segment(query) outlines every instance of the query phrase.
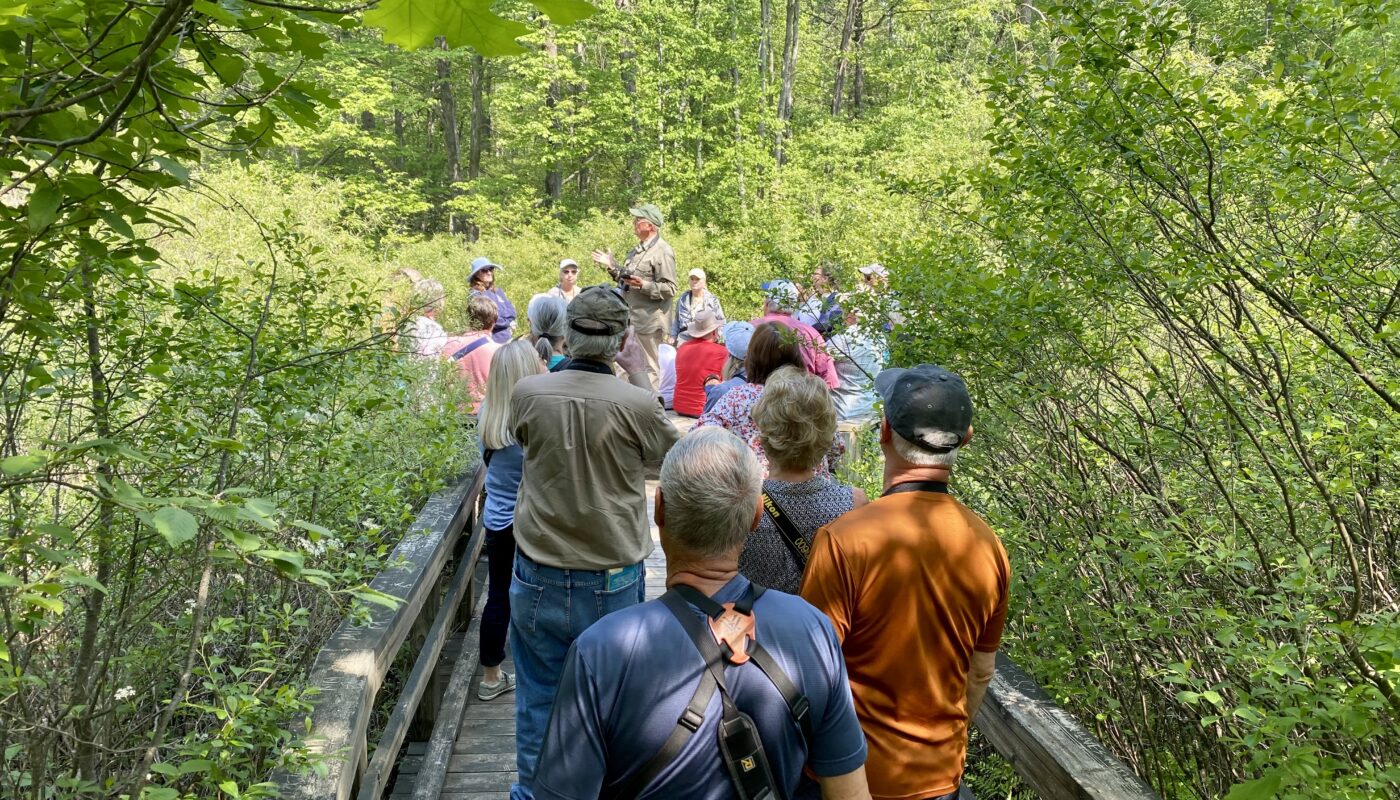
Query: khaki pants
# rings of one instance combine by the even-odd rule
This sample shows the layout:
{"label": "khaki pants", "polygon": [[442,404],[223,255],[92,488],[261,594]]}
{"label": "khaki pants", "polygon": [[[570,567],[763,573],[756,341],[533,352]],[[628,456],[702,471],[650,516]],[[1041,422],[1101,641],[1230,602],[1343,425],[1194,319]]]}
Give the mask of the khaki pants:
{"label": "khaki pants", "polygon": [[664,331],[659,329],[653,332],[643,333],[638,331],[634,334],[645,355],[647,372],[653,391],[659,391],[660,383],[659,347],[665,335]]}

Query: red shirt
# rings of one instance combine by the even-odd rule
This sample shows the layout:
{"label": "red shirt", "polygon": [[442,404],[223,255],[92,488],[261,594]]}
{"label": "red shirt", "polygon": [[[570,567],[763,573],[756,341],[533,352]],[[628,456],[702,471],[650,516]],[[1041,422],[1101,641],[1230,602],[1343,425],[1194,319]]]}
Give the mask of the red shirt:
{"label": "red shirt", "polygon": [[678,348],[675,363],[675,386],[673,400],[673,407],[676,413],[692,417],[699,417],[703,411],[705,402],[704,381],[708,375],[720,375],[727,358],[727,351],[724,345],[704,339],[693,339],[684,343]]}

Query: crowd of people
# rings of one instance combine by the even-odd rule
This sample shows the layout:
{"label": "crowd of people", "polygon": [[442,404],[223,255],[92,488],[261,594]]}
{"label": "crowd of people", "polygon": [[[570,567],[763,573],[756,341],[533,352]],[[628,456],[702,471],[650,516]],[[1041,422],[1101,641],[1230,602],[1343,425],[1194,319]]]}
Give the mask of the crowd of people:
{"label": "crowd of people", "polygon": [[[631,210],[638,243],[620,262],[607,249],[593,252],[617,283],[580,288],[576,261],[561,262],[559,285],[527,304],[528,332],[511,341],[515,310],[493,279],[499,266],[484,257],[473,262],[466,334],[450,338],[436,319],[442,307],[442,284],[420,279],[413,288],[419,315],[406,334],[416,354],[453,360],[472,391],[477,435],[486,467],[484,521],[489,580],[480,631],[481,701],[515,693],[517,768],[511,798],[953,798],[962,784],[968,727],[989,684],[1006,614],[1010,571],[1005,549],[985,522],[950,493],[949,480],[958,456],[973,437],[972,401],[962,378],[940,367],[885,368],[883,339],[900,323],[897,313],[866,325],[825,267],[813,273],[808,294],[786,278],[765,282],[762,314],[750,322],[728,321],[702,270],[689,272],[690,290],[677,295],[674,251],[661,236],[662,212],[650,203]],[[843,449],[839,419],[878,419],[885,492],[875,500],[832,476]],[[666,557],[666,594],[645,603],[645,559],[653,548],[647,509],[646,470],[660,464],[653,516]],[[879,264],[861,268],[862,281],[877,291],[889,277]],[[698,419],[683,439],[668,412]],[[507,642],[516,673],[503,671]]]}

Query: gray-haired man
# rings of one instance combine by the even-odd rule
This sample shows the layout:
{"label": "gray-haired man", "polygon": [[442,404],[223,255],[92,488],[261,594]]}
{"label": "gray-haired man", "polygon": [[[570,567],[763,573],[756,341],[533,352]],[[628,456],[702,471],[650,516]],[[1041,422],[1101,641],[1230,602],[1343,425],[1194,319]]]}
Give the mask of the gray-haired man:
{"label": "gray-haired man", "polygon": [[644,599],[643,560],[653,548],[646,517],[645,466],[659,462],[679,438],[654,392],[618,379],[612,366],[627,337],[629,310],[617,290],[607,285],[585,288],[568,306],[565,339],[572,360],[558,372],[526,377],[518,382],[511,399],[516,438],[524,450],[524,479],[517,504],[514,530],[518,549],[510,591],[511,613],[510,646],[517,670],[517,749],[518,783],[512,787],[511,798],[529,798],[550,707],[567,652],[574,639],[602,615],[640,603]]}
{"label": "gray-haired man", "polygon": [[654,390],[660,387],[659,346],[668,328],[672,301],[677,293],[675,251],[659,234],[664,222],[662,213],[656,205],[648,203],[629,210],[633,220],[633,231],[640,243],[629,251],[620,270],[610,250],[596,250],[591,254],[594,261],[604,266],[619,282],[631,311],[637,339],[645,354],[648,373]]}
{"label": "gray-haired man", "polygon": [[[580,635],[569,655],[550,722],[534,790],[537,798],[658,797],[681,799],[734,796],[719,743],[721,725],[734,726],[738,711],[749,716],[770,777],[766,785],[782,798],[869,799],[864,772],[866,746],[857,721],[835,632],[821,613],[797,597],[756,587],[738,573],[738,556],[760,516],[761,469],[747,444],[722,428],[700,428],[673,447],[661,469],[655,515],[667,561],[667,596],[608,616]],[[732,766],[751,780],[761,757],[736,758],[731,749]],[[723,626],[735,613],[749,621],[745,632]],[[803,777],[807,768],[817,781]]]}

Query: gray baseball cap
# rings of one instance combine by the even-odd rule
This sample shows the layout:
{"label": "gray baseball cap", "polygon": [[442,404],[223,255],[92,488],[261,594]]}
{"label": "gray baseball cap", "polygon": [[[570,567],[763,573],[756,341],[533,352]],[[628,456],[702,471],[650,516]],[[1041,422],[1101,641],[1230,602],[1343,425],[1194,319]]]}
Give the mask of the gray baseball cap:
{"label": "gray baseball cap", "polygon": [[569,326],[577,332],[593,336],[616,335],[626,330],[630,320],[629,308],[615,287],[608,285],[597,285],[583,289],[575,299],[568,304],[566,319]]}
{"label": "gray baseball cap", "polygon": [[960,376],[936,365],[921,364],[911,368],[894,368],[881,371],[875,378],[875,389],[885,401],[884,415],[896,433],[919,448],[935,454],[948,453],[960,446],[972,422],[973,408],[966,384]]}

